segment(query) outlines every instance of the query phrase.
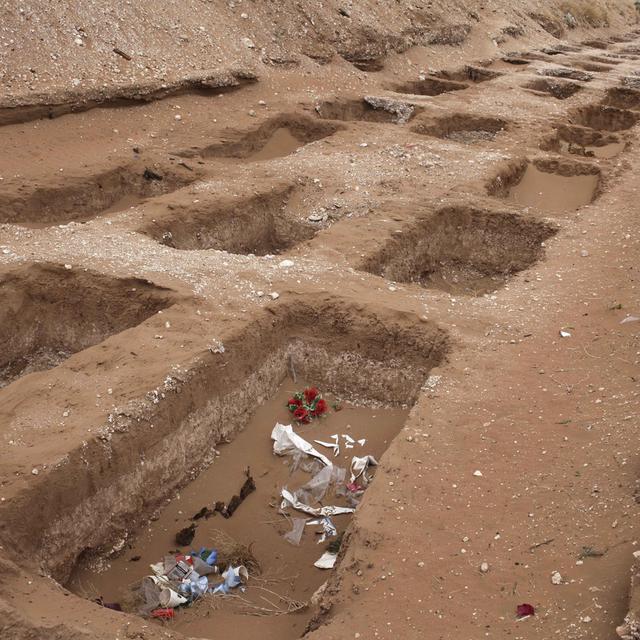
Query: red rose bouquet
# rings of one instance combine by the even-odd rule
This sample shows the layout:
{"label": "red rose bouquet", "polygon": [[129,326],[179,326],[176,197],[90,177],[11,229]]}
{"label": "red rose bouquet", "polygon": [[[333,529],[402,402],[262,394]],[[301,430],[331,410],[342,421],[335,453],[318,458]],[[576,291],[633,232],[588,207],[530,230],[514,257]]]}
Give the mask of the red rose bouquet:
{"label": "red rose bouquet", "polygon": [[318,389],[314,387],[309,387],[300,392],[297,392],[293,397],[288,400],[287,405],[294,418],[298,423],[307,424],[314,418],[319,417],[327,412],[328,408],[327,402],[322,397]]}

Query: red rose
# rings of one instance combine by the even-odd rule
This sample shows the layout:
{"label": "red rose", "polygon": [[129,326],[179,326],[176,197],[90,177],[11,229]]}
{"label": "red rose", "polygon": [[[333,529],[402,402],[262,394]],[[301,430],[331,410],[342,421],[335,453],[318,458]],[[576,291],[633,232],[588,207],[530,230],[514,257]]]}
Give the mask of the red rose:
{"label": "red rose", "polygon": [[313,413],[314,416],[319,416],[323,414],[327,411],[327,404],[325,400],[321,398],[317,402],[314,410]]}
{"label": "red rose", "polygon": [[309,418],[309,414],[308,414],[307,410],[302,407],[298,407],[293,413],[294,418],[298,421],[304,423],[308,422]]}
{"label": "red rose", "polygon": [[319,394],[319,390],[315,387],[311,387],[304,390],[304,395],[306,404],[311,405],[316,398]]}
{"label": "red rose", "polygon": [[302,402],[299,398],[293,397],[288,400],[287,405],[290,407],[298,407],[302,406]]}

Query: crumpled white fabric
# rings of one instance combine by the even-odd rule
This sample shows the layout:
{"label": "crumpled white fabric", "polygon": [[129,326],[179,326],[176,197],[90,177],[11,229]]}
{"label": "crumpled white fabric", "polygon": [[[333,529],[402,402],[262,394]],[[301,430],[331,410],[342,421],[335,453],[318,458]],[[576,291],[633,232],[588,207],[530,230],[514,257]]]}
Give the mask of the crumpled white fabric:
{"label": "crumpled white fabric", "polygon": [[301,502],[290,492],[287,489],[283,488],[281,492],[282,498],[283,496],[282,508],[285,508],[290,505],[295,509],[317,517],[320,516],[330,516],[342,514],[353,513],[355,509],[346,507],[332,506],[327,506],[319,508],[312,507]]}
{"label": "crumpled white fabric", "polygon": [[353,456],[351,463],[351,482],[353,483],[357,478],[362,477],[363,481],[368,485],[370,478],[366,472],[369,466],[377,466],[378,464],[377,460],[371,455],[360,457]]}
{"label": "crumpled white fabric", "polygon": [[330,459],[320,453],[308,442],[294,432],[291,425],[284,425],[277,423],[272,431],[271,437],[274,441],[273,450],[276,455],[284,455],[298,451],[317,458],[327,466],[331,467],[332,463]]}

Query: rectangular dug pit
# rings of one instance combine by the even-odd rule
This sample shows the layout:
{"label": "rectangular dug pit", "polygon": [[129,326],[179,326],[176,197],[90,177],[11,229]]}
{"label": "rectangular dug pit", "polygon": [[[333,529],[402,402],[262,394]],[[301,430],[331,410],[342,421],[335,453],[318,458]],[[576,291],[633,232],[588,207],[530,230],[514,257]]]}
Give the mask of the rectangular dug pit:
{"label": "rectangular dug pit", "polygon": [[413,118],[417,113],[421,112],[422,108],[407,102],[385,97],[367,96],[361,99],[339,98],[323,101],[315,105],[315,110],[321,118],[331,120],[357,121],[404,124]]}
{"label": "rectangular dug pit", "polygon": [[619,109],[611,106],[597,105],[589,105],[587,106],[578,108],[570,112],[569,120],[573,124],[591,128],[596,130],[616,132],[631,129],[640,119],[640,113],[623,109]]}
{"label": "rectangular dug pit", "polygon": [[585,157],[593,157],[603,159],[608,159],[617,156],[625,149],[626,143],[615,134],[599,132],[591,128],[568,125],[561,125],[556,128],[556,133],[541,143],[540,148],[544,150],[570,154]]}
{"label": "rectangular dug pit", "polygon": [[51,184],[6,184],[0,196],[0,223],[15,223],[30,226],[47,226],[74,221],[83,222],[106,213],[123,210],[148,198],[168,193],[188,184],[196,179],[193,173],[175,163],[157,164],[150,159],[146,161],[141,159],[126,165],[88,176],[59,175]]}
{"label": "rectangular dug pit", "polygon": [[464,90],[469,88],[469,84],[441,79],[433,77],[426,77],[425,79],[394,84],[389,87],[392,91],[400,93],[415,95],[433,96],[437,96],[445,93]]}
{"label": "rectangular dug pit", "polygon": [[412,132],[422,135],[427,135],[463,143],[470,144],[494,139],[498,134],[507,128],[507,121],[498,118],[478,116],[462,113],[454,113],[444,117],[418,122],[410,128]]}
{"label": "rectangular dug pit", "polygon": [[537,74],[544,76],[569,79],[585,82],[589,82],[593,79],[593,75],[585,71],[570,68],[560,67],[554,68],[546,68],[538,71]]}
{"label": "rectangular dug pit", "polygon": [[511,275],[529,267],[541,258],[543,251],[541,243],[555,233],[556,229],[550,225],[515,214],[487,211],[464,205],[442,208],[398,233],[388,240],[379,251],[365,259],[360,268],[395,282],[415,282],[426,288],[438,289],[457,295],[482,295],[496,290],[505,284]]}
{"label": "rectangular dug pit", "polygon": [[582,89],[581,85],[576,83],[567,81],[550,79],[535,79],[524,85],[524,88],[528,89],[534,92],[549,95],[559,100],[564,100],[569,98]]}
{"label": "rectangular dug pit", "polygon": [[640,91],[631,88],[621,87],[612,87],[607,90],[605,97],[602,102],[603,105],[623,109],[640,110]]}
{"label": "rectangular dug pit", "polygon": [[168,213],[157,216],[141,228],[140,232],[169,247],[182,250],[199,250],[216,249],[238,254],[252,254],[257,255],[278,254],[315,235],[317,228],[296,219],[292,213],[287,212],[287,204],[295,189],[288,186],[250,197],[236,198],[199,198],[199,202],[186,205],[173,205]]}
{"label": "rectangular dug pit", "polygon": [[229,129],[224,132],[220,141],[202,148],[198,147],[180,151],[178,155],[185,157],[199,156],[203,157],[240,158],[249,161],[263,161],[288,156],[307,144],[330,136],[344,127],[338,123],[322,122],[304,115],[292,114],[281,114],[263,122],[256,128],[250,131],[235,129]]}
{"label": "rectangular dug pit", "polygon": [[69,270],[57,265],[36,265],[17,268],[0,275],[0,384],[0,388],[30,373],[54,368],[75,353],[101,342],[110,336],[135,326],[174,302],[171,292],[139,279],[120,279],[89,271]]}
{"label": "rectangular dug pit", "polygon": [[601,172],[597,166],[585,163],[540,158],[530,161],[523,160],[511,164],[491,181],[488,187],[488,194],[495,196],[505,198],[523,206],[532,207],[541,211],[558,212],[572,211],[592,202],[597,194]]}
{"label": "rectangular dug pit", "polygon": [[433,76],[447,80],[459,82],[468,82],[479,83],[489,81],[501,76],[502,73],[484,68],[467,65],[457,70],[443,70],[433,73]]}
{"label": "rectangular dug pit", "polygon": [[[448,346],[447,335],[430,321],[419,321],[411,314],[330,297],[314,296],[314,300],[282,301],[247,322],[243,327],[219,333],[225,350],[206,352],[177,378],[167,377],[161,393],[117,414],[104,434],[69,455],[63,466],[51,468],[34,489],[17,504],[2,505],[12,529],[6,534],[18,543],[13,551],[32,560],[59,581],[67,583],[79,558],[85,564],[110,552],[109,563],[113,562],[114,548],[123,552],[126,563],[134,553],[176,549],[173,535],[191,520],[192,512],[181,505],[213,508],[216,501],[228,501],[239,489],[248,465],[257,488],[228,520],[219,514],[208,520],[193,520],[197,527],[195,543],[210,544],[217,529],[247,550],[260,566],[253,565],[246,595],[251,599],[256,578],[275,579],[302,573],[301,583],[288,579],[272,583],[274,589],[286,588],[289,600],[306,601],[328,575],[308,566],[305,552],[319,558],[325,545],[316,545],[312,532],[300,553],[281,540],[282,519],[277,513],[283,481],[279,471],[264,473],[272,445],[267,434],[277,421],[289,418],[282,405],[291,393],[309,382],[343,406],[353,422],[331,406],[326,428],[356,436],[366,428],[371,442],[342,450],[350,455],[380,454],[400,427],[433,367],[443,362]],[[269,638],[300,637],[300,628],[292,637],[288,616],[281,616],[284,626],[273,631],[271,619],[249,617]],[[190,635],[220,638],[225,613],[214,612],[202,627],[190,627]],[[167,529],[157,547],[145,549],[150,515]],[[148,571],[146,562],[129,566],[131,578],[122,588]],[[312,423],[304,433],[310,439],[331,433]],[[169,507],[168,518],[159,510],[179,490],[184,497]],[[213,462],[205,483],[189,484]],[[297,477],[287,478],[289,489],[299,488]],[[370,409],[360,414],[343,403]],[[90,595],[77,581],[73,590]],[[75,600],[74,607],[93,607]],[[313,586],[306,577],[309,570],[313,573]],[[288,509],[292,517],[301,517],[301,513]],[[236,436],[240,446],[231,454]],[[348,518],[337,523],[342,531]]]}

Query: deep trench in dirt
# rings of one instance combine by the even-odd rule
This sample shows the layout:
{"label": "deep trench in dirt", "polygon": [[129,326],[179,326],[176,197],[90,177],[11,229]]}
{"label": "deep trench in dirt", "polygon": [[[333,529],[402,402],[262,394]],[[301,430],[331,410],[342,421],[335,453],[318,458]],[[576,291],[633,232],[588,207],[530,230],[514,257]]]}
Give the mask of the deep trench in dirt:
{"label": "deep trench in dirt", "polygon": [[31,264],[3,274],[0,278],[0,297],[2,301],[0,316],[0,388],[28,374],[53,368],[76,353],[105,340],[110,336],[136,326],[159,311],[169,306],[176,299],[171,293],[141,279],[119,279],[88,271],[80,271],[53,264]]}
{"label": "deep trench in dirt", "polygon": [[[176,628],[200,637],[219,637],[222,628],[231,633],[241,628],[243,637],[298,638],[319,610],[308,603],[311,596],[333,573],[313,566],[331,540],[317,545],[316,526],[306,526],[300,546],[292,545],[282,537],[303,514],[291,508],[279,513],[281,488],[298,489],[315,474],[303,470],[290,473],[288,460],[272,456],[269,434],[276,422],[291,423],[285,400],[307,383],[318,386],[331,405],[327,416],[295,430],[305,438],[331,441],[332,434],[339,435],[342,451],[333,464],[348,468],[352,456],[374,455],[378,460],[401,427],[431,369],[442,361],[448,349],[447,335],[430,321],[417,325],[403,315],[366,311],[333,298],[312,306],[283,304],[256,320],[250,330],[234,337],[178,384],[165,379],[165,392],[156,396],[143,417],[133,417],[130,424],[119,423],[107,440],[89,443],[77,461],[72,457],[65,470],[52,470],[38,495],[39,508],[15,514],[13,522],[32,531],[34,548],[53,576],[83,597],[117,600],[126,611],[138,612],[135,588],[150,571],[148,565],[177,550],[173,536],[203,507],[213,508],[216,501],[226,501],[239,490],[248,466],[257,488],[228,520],[218,515],[197,520],[196,547],[231,543],[251,560],[251,575],[246,591],[223,602],[212,595],[177,613]],[[350,505],[354,496],[343,489],[350,475],[339,481],[322,502],[307,498],[313,508],[325,504]],[[333,518],[338,532],[348,531],[341,545],[348,546],[350,514]],[[343,433],[355,441],[351,449]],[[317,445],[329,457],[331,449]]]}

